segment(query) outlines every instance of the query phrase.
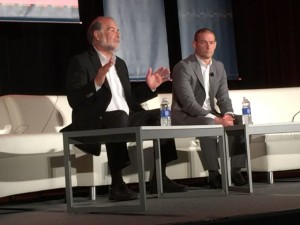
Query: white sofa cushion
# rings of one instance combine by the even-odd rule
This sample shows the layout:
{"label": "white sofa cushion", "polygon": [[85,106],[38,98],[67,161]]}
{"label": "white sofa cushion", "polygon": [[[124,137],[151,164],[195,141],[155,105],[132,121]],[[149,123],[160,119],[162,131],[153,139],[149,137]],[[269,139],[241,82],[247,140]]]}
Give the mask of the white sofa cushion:
{"label": "white sofa cushion", "polygon": [[63,140],[62,133],[46,133],[42,134],[9,134],[1,135],[0,142],[0,157],[3,157],[3,154],[38,154],[59,152],[63,151]]}
{"label": "white sofa cushion", "polygon": [[51,96],[29,95],[8,95],[3,97],[8,110],[11,117],[13,129],[13,133],[17,134],[32,133],[56,133],[62,128],[66,126],[71,123],[71,109],[67,101],[66,96]]}
{"label": "white sofa cushion", "polygon": [[252,117],[253,123],[258,124],[274,123],[287,122],[291,122],[293,117],[300,109],[300,104],[297,104],[299,101],[300,88],[297,87],[293,88],[278,88],[262,89],[240,90],[233,90],[229,91],[229,95],[232,101],[233,109],[236,114],[241,114],[242,106],[242,100],[244,96],[250,101],[251,105]]}

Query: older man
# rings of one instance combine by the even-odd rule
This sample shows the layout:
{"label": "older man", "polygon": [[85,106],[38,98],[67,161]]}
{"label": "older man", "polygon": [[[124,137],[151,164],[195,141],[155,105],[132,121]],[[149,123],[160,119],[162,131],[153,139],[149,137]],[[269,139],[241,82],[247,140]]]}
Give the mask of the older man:
{"label": "older man", "polygon": [[[156,96],[156,88],[162,83],[169,80],[169,69],[165,68],[161,68],[153,73],[150,67],[146,75],[146,82],[135,88],[131,89],[127,66],[123,60],[115,55],[120,43],[120,36],[119,29],[113,18],[109,17],[97,17],[90,25],[88,29],[87,35],[91,48],[87,51],[72,58],[69,67],[67,77],[67,95],[69,103],[73,110],[72,115],[72,130],[80,130],[99,129],[160,124],[160,114],[159,109],[146,111],[140,105],[140,103]],[[129,189],[123,180],[122,169],[130,164],[126,143],[120,142],[118,143],[106,143],[108,161],[108,165],[111,173],[112,181],[109,191],[109,199],[118,201],[135,199],[138,197],[136,193]],[[187,187],[176,183],[172,181],[167,177],[165,172],[167,163],[178,158],[177,156],[174,139],[161,140],[162,166],[164,192],[177,192],[186,191]],[[96,155],[100,154],[100,145],[80,145],[79,148],[86,152]],[[156,187],[155,171],[148,187],[151,194],[157,192]]]}

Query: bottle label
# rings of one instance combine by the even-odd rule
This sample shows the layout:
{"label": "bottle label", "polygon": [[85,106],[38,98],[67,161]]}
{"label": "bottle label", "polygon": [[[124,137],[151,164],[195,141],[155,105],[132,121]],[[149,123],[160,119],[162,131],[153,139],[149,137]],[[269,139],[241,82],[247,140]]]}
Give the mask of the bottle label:
{"label": "bottle label", "polygon": [[245,115],[251,115],[251,109],[248,107],[244,107],[246,108],[242,108],[242,114]]}
{"label": "bottle label", "polygon": [[170,117],[170,111],[168,110],[161,110],[161,117]]}

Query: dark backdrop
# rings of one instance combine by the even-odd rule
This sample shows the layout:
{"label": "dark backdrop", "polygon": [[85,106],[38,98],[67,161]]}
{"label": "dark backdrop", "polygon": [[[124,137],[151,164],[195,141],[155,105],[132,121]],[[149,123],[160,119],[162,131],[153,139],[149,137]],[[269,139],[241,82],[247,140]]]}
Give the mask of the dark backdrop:
{"label": "dark backdrop", "polygon": [[[86,28],[90,21],[95,17],[103,14],[102,0],[79,0],[82,25],[76,24],[48,24],[26,23],[0,23],[0,95],[9,94],[65,94],[65,78],[68,61],[70,57],[85,50],[88,45],[86,39]],[[299,46],[300,36],[300,0],[232,0],[234,25],[235,29],[237,56],[240,79],[235,81],[229,81],[230,89],[283,87],[300,86],[300,50]],[[165,0],[166,16],[170,63],[171,69],[181,59],[180,42],[176,0]],[[166,83],[160,88],[161,92],[170,91],[172,83]]]}

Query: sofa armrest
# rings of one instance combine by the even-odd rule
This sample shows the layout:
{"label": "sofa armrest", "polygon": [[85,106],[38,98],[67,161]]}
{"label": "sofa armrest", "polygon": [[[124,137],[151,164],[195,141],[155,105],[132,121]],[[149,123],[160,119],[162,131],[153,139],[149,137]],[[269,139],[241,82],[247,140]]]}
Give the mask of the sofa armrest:
{"label": "sofa armrest", "polygon": [[0,153],[17,154],[33,154],[50,153],[63,151],[63,138],[62,133],[44,133],[40,134],[6,134],[0,136]]}
{"label": "sofa armrest", "polygon": [[3,134],[9,134],[12,129],[12,125],[10,124],[6,125],[5,125],[3,129],[0,129],[0,135]]}

